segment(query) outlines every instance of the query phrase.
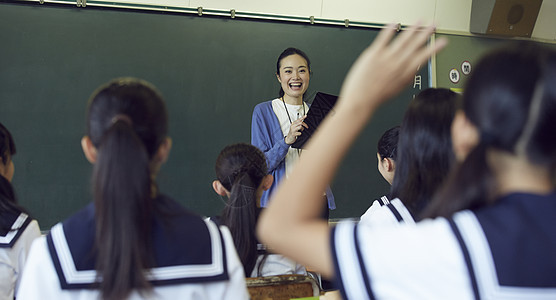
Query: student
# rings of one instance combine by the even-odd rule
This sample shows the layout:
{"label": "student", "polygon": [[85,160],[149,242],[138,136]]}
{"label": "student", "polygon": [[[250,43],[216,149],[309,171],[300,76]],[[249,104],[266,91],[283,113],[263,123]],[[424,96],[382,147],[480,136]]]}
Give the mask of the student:
{"label": "student", "polygon": [[[287,48],[279,55],[276,65],[276,77],[280,84],[279,98],[258,104],[254,109],[251,130],[251,143],[263,152],[267,160],[270,173],[274,178],[274,184],[266,191],[262,193],[261,206],[266,207],[269,198],[282,179],[287,178],[304,150],[291,148],[290,146],[308,125],[303,122],[310,107],[303,101],[303,97],[309,85],[311,70],[309,57],[301,50],[294,48]],[[323,216],[328,219],[329,209],[335,209],[334,196],[328,187],[322,190],[325,191],[328,204],[324,203],[325,207]]]}
{"label": "student", "polygon": [[459,98],[458,94],[447,89],[439,88],[430,88],[422,91],[411,101],[402,121],[398,144],[397,171],[391,190],[391,200],[376,201],[361,219],[364,223],[377,225],[403,222],[412,224],[419,219],[422,211],[430,201],[436,191],[442,184],[447,175],[454,160],[450,131]]}
{"label": "student", "polygon": [[392,185],[396,167],[397,151],[398,140],[399,136],[400,126],[396,126],[389,129],[383,133],[377,144],[377,159],[378,163],[377,169],[378,167],[379,172],[388,183],[388,184]]}
{"label": "student", "polygon": [[259,244],[255,235],[255,230],[261,208],[260,201],[263,191],[269,189],[273,181],[272,175],[268,174],[266,160],[263,153],[256,147],[246,144],[234,144],[226,147],[221,151],[216,161],[215,169],[217,178],[213,183],[213,188],[218,194],[227,198],[226,205],[220,218],[216,218],[217,223],[221,223],[229,228],[245,272],[247,277],[259,277],[290,274],[307,274],[304,267],[283,256],[269,253],[262,244]]}
{"label": "student", "polygon": [[[377,169],[382,176],[388,183],[390,185],[392,184],[395,172],[398,140],[400,126],[395,126],[384,132],[377,144]],[[371,206],[367,210],[360,218],[361,221],[367,220],[371,220],[370,217],[379,207],[390,204],[390,195],[385,195],[373,201]],[[384,214],[389,221],[391,217],[389,213]]]}
{"label": "student", "polygon": [[162,163],[166,161],[172,145],[167,133],[168,123],[165,105],[158,91],[146,81],[130,78],[120,78],[103,85],[93,93],[88,105],[87,120],[87,134],[81,141],[86,158],[94,165],[92,180],[93,202],[67,220],[54,226],[47,237],[39,238],[32,246],[17,299],[134,299],[145,298],[168,299],[248,299],[242,267],[233,245],[233,241],[227,228],[217,226],[184,209],[174,200],[160,193],[155,182],[155,177]]}
{"label": "student", "polygon": [[295,171],[281,187],[262,216],[258,229],[259,237],[271,247],[336,279],[345,299],[556,299],[556,262],[552,259],[556,243],[555,221],[556,205],[553,177],[556,164],[556,54],[535,44],[522,44],[501,49],[484,57],[475,67],[464,92],[462,120],[455,120],[459,127],[452,141],[460,143],[458,134],[465,131],[474,132],[476,145],[445,185],[427,216],[438,218],[421,221],[414,226],[395,226],[376,228],[344,222],[332,229],[313,212],[319,204],[319,190],[328,184],[349,147],[380,104],[402,89],[412,79],[412,71],[447,42],[438,38],[433,46],[427,48],[426,41],[434,29],[418,30],[413,26],[393,40],[395,28],[390,26],[383,30],[371,47],[364,51],[347,76],[334,116],[328,119],[309,145],[312,155],[303,157]]}
{"label": "student", "polygon": [[16,151],[15,144],[9,131],[0,122],[0,235],[0,299],[13,299],[19,285],[23,268],[27,258],[27,254],[33,240],[41,235],[37,221],[32,219],[24,209],[18,205],[11,182],[14,174],[14,166],[12,158]]}

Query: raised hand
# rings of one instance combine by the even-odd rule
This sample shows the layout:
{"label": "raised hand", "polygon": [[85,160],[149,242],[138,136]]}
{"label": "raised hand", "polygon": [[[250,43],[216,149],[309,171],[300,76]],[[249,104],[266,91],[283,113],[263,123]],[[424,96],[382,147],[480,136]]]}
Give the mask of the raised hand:
{"label": "raised hand", "polygon": [[447,41],[443,39],[436,40],[434,44],[428,47],[427,42],[434,30],[433,26],[423,27],[417,24],[400,33],[398,37],[393,38],[396,32],[396,26],[390,25],[384,29],[380,33],[371,45],[363,51],[350,70],[342,86],[340,105],[347,101],[352,105],[362,106],[357,108],[365,108],[372,109],[402,90],[413,78],[419,66],[424,65],[428,58],[445,46]]}

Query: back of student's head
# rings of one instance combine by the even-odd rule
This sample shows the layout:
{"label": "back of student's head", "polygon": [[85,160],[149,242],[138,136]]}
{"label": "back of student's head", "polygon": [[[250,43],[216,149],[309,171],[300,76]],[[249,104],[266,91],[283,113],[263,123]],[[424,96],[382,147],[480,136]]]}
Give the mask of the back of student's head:
{"label": "back of student's head", "polygon": [[11,134],[5,126],[1,123],[0,124],[0,157],[2,160],[2,164],[7,164],[9,160],[16,153],[16,149],[15,144],[13,138]]}
{"label": "back of student's head", "polygon": [[[15,213],[25,212],[25,210],[17,204],[17,200],[12,186],[9,180],[0,174],[0,212]],[[15,144],[11,134],[5,126],[0,122],[0,155],[2,167],[6,171],[10,162],[16,152]],[[11,224],[4,224],[0,219],[0,229],[10,230]],[[2,228],[5,226],[9,226],[10,227]]]}
{"label": "back of student's head", "polygon": [[441,185],[449,171],[454,159],[450,134],[451,124],[455,114],[459,95],[447,89],[437,88],[431,88],[422,91],[410,104],[404,116],[400,130],[398,142],[396,166],[396,172],[391,191],[392,197],[400,198],[412,213],[413,215],[418,216],[422,210],[431,199],[435,192]]}
{"label": "back of student's head", "polygon": [[260,197],[262,192],[260,188],[263,179],[267,174],[267,166],[265,156],[259,149],[252,145],[240,143],[227,146],[220,153],[216,161],[215,169],[217,178],[224,187],[229,193],[226,205],[222,214],[222,223],[228,226],[231,232],[232,236],[246,275],[250,275],[256,263],[257,257],[257,240],[255,234],[256,223],[258,218]]}
{"label": "back of student's head", "polygon": [[522,42],[518,44],[498,49],[484,56],[477,65],[467,83],[464,91],[463,108],[466,117],[476,127],[480,137],[478,143],[452,175],[447,185],[437,196],[426,217],[448,216],[457,211],[463,209],[480,207],[490,203],[495,199],[494,190],[496,186],[486,155],[487,149],[494,149],[514,155],[524,155],[531,163],[551,167],[553,171],[556,164],[556,57],[555,52],[532,42]]}
{"label": "back of student's head", "polygon": [[396,126],[389,129],[383,133],[379,140],[377,144],[377,152],[381,159],[389,158],[395,161],[397,157],[397,149],[400,127],[401,126]]}
{"label": "back of student's head", "polygon": [[102,280],[100,287],[104,299],[124,299],[132,289],[149,290],[150,286],[145,278],[143,270],[150,266],[152,254],[150,237],[154,200],[157,192],[153,177],[153,159],[159,147],[167,135],[167,112],[161,96],[153,86],[142,80],[130,78],[120,78],[109,82],[96,90],[89,100],[87,116],[87,135],[96,149],[96,160],[92,179],[96,218],[96,246],[98,277]]}

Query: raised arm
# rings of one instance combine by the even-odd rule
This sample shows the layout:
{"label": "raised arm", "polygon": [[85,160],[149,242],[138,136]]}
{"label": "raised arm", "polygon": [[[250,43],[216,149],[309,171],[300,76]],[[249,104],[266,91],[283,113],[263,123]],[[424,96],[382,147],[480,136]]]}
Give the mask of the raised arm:
{"label": "raised arm", "polygon": [[339,100],[335,108],[335,114],[327,117],[310,141],[307,152],[312,154],[302,156],[296,167],[288,179],[283,182],[260,219],[257,232],[260,240],[275,251],[290,257],[328,277],[333,277],[333,268],[331,255],[329,227],[326,221],[319,218],[320,207],[322,207],[322,192],[332,180],[340,162],[353,142],[379,105],[403,89],[412,80],[419,65],[424,64],[428,58],[439,50],[447,43],[441,38],[431,47],[427,47],[427,42],[434,29],[432,26],[428,27],[413,26],[394,39],[396,28],[392,25],[382,30],[370,47],[364,50],[352,67],[343,84]]}

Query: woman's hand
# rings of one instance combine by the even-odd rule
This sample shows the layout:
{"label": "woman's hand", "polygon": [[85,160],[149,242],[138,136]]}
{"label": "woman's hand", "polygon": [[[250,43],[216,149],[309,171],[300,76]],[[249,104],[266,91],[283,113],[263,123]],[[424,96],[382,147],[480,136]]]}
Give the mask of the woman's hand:
{"label": "woman's hand", "polygon": [[297,120],[292,122],[289,132],[285,139],[286,144],[290,145],[294,143],[296,141],[297,137],[301,135],[303,130],[309,126],[307,124],[303,122],[305,120],[306,116],[306,115]]}

